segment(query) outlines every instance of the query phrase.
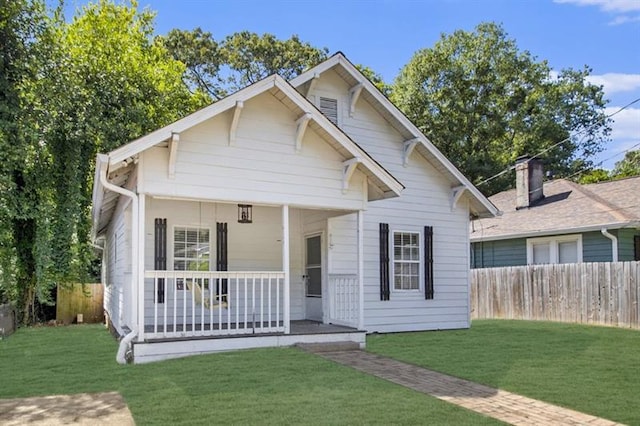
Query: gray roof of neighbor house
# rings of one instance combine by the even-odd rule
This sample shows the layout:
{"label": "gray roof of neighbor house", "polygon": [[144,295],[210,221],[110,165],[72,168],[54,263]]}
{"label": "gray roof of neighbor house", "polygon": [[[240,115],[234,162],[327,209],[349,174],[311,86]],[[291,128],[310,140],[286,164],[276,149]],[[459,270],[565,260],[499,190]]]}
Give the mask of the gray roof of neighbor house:
{"label": "gray roof of neighbor house", "polygon": [[551,235],[599,230],[605,227],[609,229],[630,228],[640,228],[640,176],[613,181],[593,184],[582,185],[563,179],[545,182],[543,188],[544,198],[527,208],[515,210],[516,190],[514,189],[499,193],[489,198],[503,213],[500,217],[474,220],[471,225],[470,242],[498,240],[525,237]]}

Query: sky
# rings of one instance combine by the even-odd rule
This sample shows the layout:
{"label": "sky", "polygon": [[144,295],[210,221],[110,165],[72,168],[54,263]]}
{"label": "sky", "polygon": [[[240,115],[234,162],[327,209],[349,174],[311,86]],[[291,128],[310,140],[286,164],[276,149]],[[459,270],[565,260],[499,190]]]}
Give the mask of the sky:
{"label": "sky", "polygon": [[[546,60],[555,71],[565,68],[581,69],[586,65],[592,68],[591,82],[603,86],[608,103],[606,113],[612,114],[633,101],[639,101],[614,115],[612,139],[595,161],[603,162],[602,167],[610,169],[623,157],[625,149],[640,149],[640,0],[341,0],[269,0],[265,1],[245,0],[226,1],[216,0],[138,0],[139,6],[156,12],[155,30],[160,35],[174,28],[189,30],[199,27],[210,32],[218,40],[236,32],[246,30],[260,34],[269,32],[284,40],[294,34],[314,46],[328,48],[330,54],[341,51],[354,63],[370,66],[390,84],[417,50],[432,47],[443,34],[449,34],[459,29],[471,31],[481,22],[491,21],[501,23],[509,36],[515,40],[520,50],[527,50],[539,60]],[[86,0],[66,0],[68,16]]]}

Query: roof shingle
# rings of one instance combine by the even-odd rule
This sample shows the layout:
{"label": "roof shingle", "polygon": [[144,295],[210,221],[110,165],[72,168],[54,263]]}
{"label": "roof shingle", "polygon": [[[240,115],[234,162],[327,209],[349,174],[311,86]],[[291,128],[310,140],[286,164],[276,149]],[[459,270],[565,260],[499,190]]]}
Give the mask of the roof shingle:
{"label": "roof shingle", "polygon": [[544,198],[528,208],[515,210],[516,190],[514,189],[499,193],[489,198],[503,213],[500,217],[474,220],[472,224],[470,237],[472,241],[482,241],[504,239],[537,235],[551,235],[582,231],[589,229],[635,227],[640,227],[640,176],[595,184],[580,185],[564,179],[555,180],[544,183]]}

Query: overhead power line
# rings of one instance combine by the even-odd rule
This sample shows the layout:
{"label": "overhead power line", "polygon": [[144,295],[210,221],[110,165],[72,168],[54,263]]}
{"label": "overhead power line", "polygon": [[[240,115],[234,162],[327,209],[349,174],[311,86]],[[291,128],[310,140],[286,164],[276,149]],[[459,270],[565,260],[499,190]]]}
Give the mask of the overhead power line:
{"label": "overhead power line", "polygon": [[[571,138],[586,132],[590,130],[595,127],[603,121],[612,117],[623,111],[636,103],[640,102],[640,98],[637,98],[619,109],[612,113],[607,115],[590,126],[578,132],[574,135],[568,137],[537,153],[525,161],[528,162],[539,157],[545,153],[558,146],[562,144],[571,140]],[[480,186],[513,170],[516,166],[508,166],[507,168],[492,176],[480,182],[475,186]],[[598,165],[602,164],[604,162],[600,162]]]}

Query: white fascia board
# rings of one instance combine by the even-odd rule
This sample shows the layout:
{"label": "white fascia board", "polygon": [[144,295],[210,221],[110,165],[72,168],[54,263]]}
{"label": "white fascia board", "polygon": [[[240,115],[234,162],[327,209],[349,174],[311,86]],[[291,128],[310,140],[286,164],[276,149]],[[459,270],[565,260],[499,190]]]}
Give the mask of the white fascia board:
{"label": "white fascia board", "polygon": [[478,242],[482,242],[506,240],[522,238],[528,238],[549,236],[581,233],[588,232],[599,232],[602,228],[606,228],[610,230],[628,228],[636,228],[640,227],[640,221],[635,221],[631,222],[621,222],[609,223],[570,228],[565,228],[526,232],[495,236],[488,236],[484,237],[480,236],[476,237],[472,236],[470,238],[470,243]]}
{"label": "white fascia board", "polygon": [[109,159],[107,155],[98,153],[96,159],[92,200],[92,226],[90,236],[90,241],[94,242],[97,236],[97,228],[104,195],[104,189],[100,181],[100,175],[104,167],[108,167],[108,163]]}
{"label": "white fascia board", "polygon": [[310,113],[313,120],[325,130],[330,136],[341,144],[352,156],[352,158],[359,158],[363,161],[359,162],[374,174],[398,196],[399,196],[404,187],[400,182],[381,166],[371,158],[369,154],[357,145],[345,134],[330,121],[289,83],[280,76],[276,76],[275,81],[275,86],[291,99],[299,108]]}
{"label": "white fascia board", "polygon": [[357,81],[361,81],[365,89],[374,99],[388,110],[398,122],[402,124],[408,132],[412,134],[457,180],[469,190],[470,195],[476,199],[491,215],[496,216],[499,214],[499,210],[443,155],[415,125],[387,98],[341,53],[337,53],[326,61],[298,76],[290,81],[290,84],[296,87],[311,79],[314,75],[319,74],[339,64]]}
{"label": "white fascia board", "polygon": [[173,133],[179,133],[236,106],[236,101],[249,99],[274,87],[275,83],[275,76],[270,76],[227,97],[195,112],[169,125],[148,134],[125,145],[111,152],[109,155],[111,165],[117,168],[122,161],[166,140],[170,139]]}
{"label": "white fascia board", "polygon": [[312,68],[292,79],[288,82],[294,87],[297,87],[301,85],[314,78],[314,76],[321,74],[327,70],[332,68],[340,62],[340,58],[344,56],[340,52],[325,61]]}

